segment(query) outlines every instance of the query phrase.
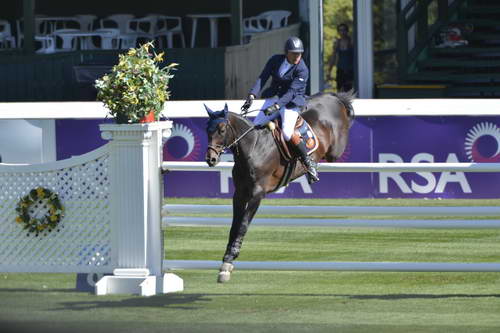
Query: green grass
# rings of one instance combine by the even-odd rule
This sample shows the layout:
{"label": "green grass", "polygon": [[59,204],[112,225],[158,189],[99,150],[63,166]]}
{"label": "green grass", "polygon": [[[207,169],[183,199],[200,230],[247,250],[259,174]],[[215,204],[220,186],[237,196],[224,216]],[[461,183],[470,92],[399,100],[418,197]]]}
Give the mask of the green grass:
{"label": "green grass", "polygon": [[8,275],[0,290],[2,318],[14,327],[38,331],[50,331],[148,332],[327,332],[498,332],[500,325],[500,280],[497,273],[393,273],[307,272],[238,272],[237,280],[223,285],[215,284],[215,272],[201,271],[185,271],[178,274],[185,280],[186,292],[145,298],[129,296],[112,296],[100,297],[72,292],[72,280],[63,275],[20,274]]}
{"label": "green grass", "polygon": [[[0,274],[0,331],[101,332],[371,332],[500,332],[500,273],[422,273],[239,271],[237,265],[231,281],[222,285],[216,283],[217,272],[213,270],[188,270],[175,272],[184,279],[185,292],[149,297],[124,295],[102,296],[75,292],[75,274]],[[248,231],[239,260],[274,261],[419,261],[442,262],[500,262],[500,230],[453,230],[299,227],[268,227],[252,226]],[[169,259],[187,259],[220,260],[226,245],[229,227],[168,227],[165,231],[165,256]],[[403,200],[399,204],[412,206],[424,201],[433,205],[497,205],[496,201]],[[366,205],[388,205],[397,201],[343,200],[315,200],[314,203],[349,205],[361,202]],[[272,201],[276,204],[312,204],[304,200]],[[194,203],[186,199],[168,199],[170,203]],[[216,203],[230,204],[229,200],[217,199]],[[209,203],[201,198],[198,203]]]}
{"label": "green grass", "polygon": [[[466,229],[448,230],[377,228],[278,227],[252,226],[249,230],[245,238],[239,260],[244,261],[397,261],[470,262],[500,262],[500,229]],[[165,233],[165,259],[181,259],[220,260],[226,247],[229,227],[168,227]]]}
{"label": "green grass", "polygon": [[[389,199],[264,199],[260,205],[305,206],[375,206],[408,207],[419,207],[430,206],[428,207],[451,206],[463,207],[474,206],[478,207],[485,206],[500,206],[500,200],[496,199],[394,199]],[[223,205],[232,205],[232,199],[202,198],[169,198],[163,201],[166,204]],[[399,219],[402,217],[396,216],[322,216],[321,218],[365,219]],[[416,216],[410,216],[405,218],[411,220],[424,218],[429,220],[444,219],[463,219],[463,217],[457,216],[430,216],[426,217]],[[173,216],[213,217],[230,217],[232,214],[183,214],[179,213],[170,215]],[[290,215],[266,215],[257,213],[256,218],[295,218],[298,216]],[[471,219],[492,219],[500,217],[482,216],[476,216]],[[310,218],[319,218],[318,216],[311,216]],[[301,216],[302,218],[309,218],[307,216]]]}

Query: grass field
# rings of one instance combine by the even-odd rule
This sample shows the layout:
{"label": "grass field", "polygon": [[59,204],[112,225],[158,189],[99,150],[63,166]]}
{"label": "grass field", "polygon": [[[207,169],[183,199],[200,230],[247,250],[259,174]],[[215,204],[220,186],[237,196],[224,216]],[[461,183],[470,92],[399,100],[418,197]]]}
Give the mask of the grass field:
{"label": "grass field", "polygon": [[[217,271],[209,270],[175,272],[184,279],[185,292],[149,297],[123,296],[98,296],[74,291],[75,274],[0,274],[0,331],[67,332],[93,331],[98,332],[378,332],[500,332],[500,273],[421,273],[237,271],[237,265],[231,281],[222,285],[216,283]],[[500,229],[471,230],[461,229],[454,230],[300,227],[267,227],[253,226],[249,230],[239,259],[247,261],[418,261],[441,262],[500,262]],[[165,230],[165,254],[168,259],[188,259],[219,260],[225,249],[229,227],[170,227]],[[496,201],[431,200],[405,201],[392,200],[336,201],[283,201],[267,200],[264,204],[395,205],[499,205]],[[212,203],[204,199],[172,199],[172,203]],[[229,204],[225,199],[213,203]]]}

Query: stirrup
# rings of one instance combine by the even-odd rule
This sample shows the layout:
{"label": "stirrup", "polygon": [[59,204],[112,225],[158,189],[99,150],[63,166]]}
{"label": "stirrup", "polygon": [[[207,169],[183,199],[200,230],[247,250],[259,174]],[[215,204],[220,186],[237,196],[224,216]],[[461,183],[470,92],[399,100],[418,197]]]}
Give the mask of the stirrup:
{"label": "stirrup", "polygon": [[308,183],[311,184],[318,182],[320,180],[317,174],[317,172],[315,169],[316,172],[314,172],[308,169],[307,171],[307,175]]}
{"label": "stirrup", "polygon": [[307,177],[309,184],[311,184],[319,181],[319,178],[317,170],[317,163],[308,156],[303,160],[303,163],[306,168],[307,173]]}

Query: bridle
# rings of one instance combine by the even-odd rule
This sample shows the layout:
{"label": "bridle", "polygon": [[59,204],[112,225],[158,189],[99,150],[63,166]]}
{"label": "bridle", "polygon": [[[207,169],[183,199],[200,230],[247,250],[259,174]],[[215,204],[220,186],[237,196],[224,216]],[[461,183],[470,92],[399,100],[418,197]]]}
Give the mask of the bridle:
{"label": "bridle", "polygon": [[261,109],[256,109],[252,110],[244,109],[246,110],[242,110],[241,115],[245,118],[247,118],[247,115],[250,113],[261,111]]}
{"label": "bridle", "polygon": [[[216,145],[209,144],[208,147],[209,150],[213,150],[216,154],[218,158],[225,150],[230,149],[234,146],[249,133],[255,129],[255,127],[254,126],[250,126],[245,132],[235,139],[234,138],[233,142],[228,145],[226,142],[227,138],[227,134],[224,138],[224,144],[214,144]],[[233,138],[236,137],[236,132],[232,125],[230,124],[228,120],[224,121],[224,122],[231,130]],[[236,154],[238,154],[238,146],[236,146]]]}

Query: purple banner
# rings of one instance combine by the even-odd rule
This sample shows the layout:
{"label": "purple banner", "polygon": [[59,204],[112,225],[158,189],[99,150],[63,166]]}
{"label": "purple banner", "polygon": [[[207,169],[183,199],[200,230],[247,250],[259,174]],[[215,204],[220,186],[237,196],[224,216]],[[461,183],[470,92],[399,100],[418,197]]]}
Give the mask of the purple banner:
{"label": "purple banner", "polygon": [[[351,128],[349,144],[339,163],[347,162],[500,162],[500,125],[498,117],[358,117]],[[381,173],[320,173],[320,182],[309,186],[304,176],[279,191],[268,196],[272,198],[406,198],[496,198],[500,196],[500,174],[485,173],[437,172],[402,173],[385,172]],[[165,195],[171,197],[231,197],[233,192],[231,172],[171,172],[165,175]],[[164,160],[175,161],[203,161],[207,145],[207,136],[205,132],[206,118],[179,118],[174,120],[172,135],[164,145]],[[58,120],[56,124],[57,146],[57,158],[62,159],[88,152],[106,143],[100,137],[98,126],[103,120]],[[225,154],[221,160],[232,161],[232,154]]]}

